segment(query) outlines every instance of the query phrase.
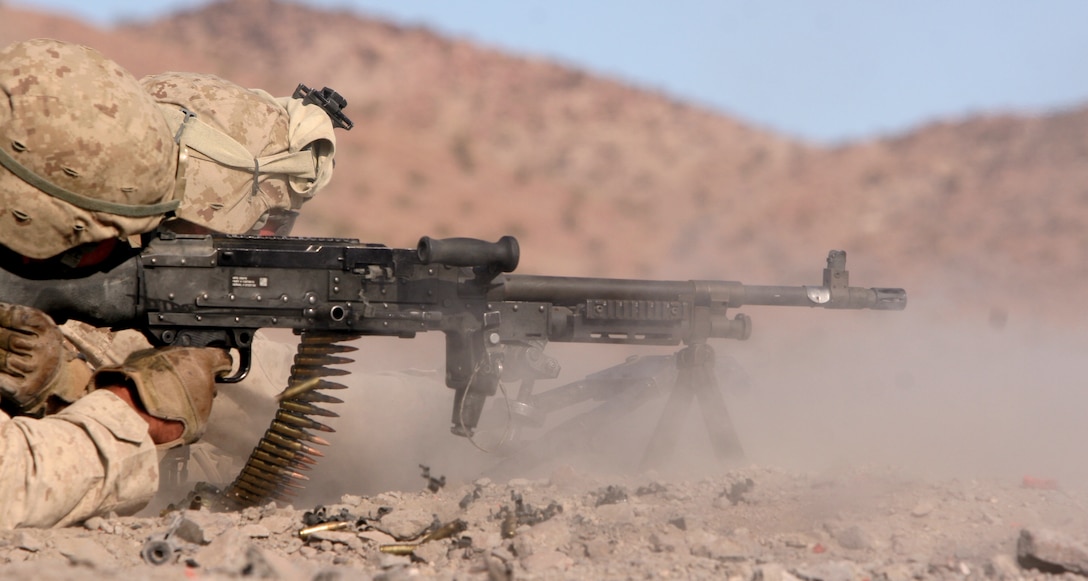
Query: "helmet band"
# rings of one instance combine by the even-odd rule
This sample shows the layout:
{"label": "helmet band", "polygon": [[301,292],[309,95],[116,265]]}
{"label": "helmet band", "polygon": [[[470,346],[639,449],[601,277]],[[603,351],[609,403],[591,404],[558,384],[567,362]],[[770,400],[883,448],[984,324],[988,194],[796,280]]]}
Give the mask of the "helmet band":
{"label": "helmet band", "polygon": [[0,163],[12,173],[33,187],[53,197],[85,210],[95,212],[104,212],[126,217],[145,217],[172,212],[178,208],[180,201],[176,200],[149,205],[137,205],[123,204],[90,198],[67,190],[56,185],[21,164],[4,149],[0,147]]}

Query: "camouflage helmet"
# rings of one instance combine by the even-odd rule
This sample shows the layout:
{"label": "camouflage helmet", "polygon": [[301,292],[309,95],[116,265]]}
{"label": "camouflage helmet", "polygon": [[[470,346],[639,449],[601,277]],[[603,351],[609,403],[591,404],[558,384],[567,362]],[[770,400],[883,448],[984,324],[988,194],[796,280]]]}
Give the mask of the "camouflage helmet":
{"label": "camouflage helmet", "polygon": [[0,176],[0,244],[28,258],[48,258],[79,245],[114,238],[124,238],[153,229],[177,203],[172,201],[175,183],[177,148],[169,128],[152,99],[142,90],[135,78],[114,62],[88,47],[45,39],[18,42],[0,50]]}
{"label": "camouflage helmet", "polygon": [[332,121],[319,106],[303,104],[299,98],[275,98],[263,90],[247,89],[211,74],[169,72],[143,78],[139,82],[160,106],[161,111],[180,139],[179,175],[183,176],[183,192],[177,218],[220,233],[244,234],[258,229],[271,214],[293,212],[312,196],[331,179],[335,142]]}

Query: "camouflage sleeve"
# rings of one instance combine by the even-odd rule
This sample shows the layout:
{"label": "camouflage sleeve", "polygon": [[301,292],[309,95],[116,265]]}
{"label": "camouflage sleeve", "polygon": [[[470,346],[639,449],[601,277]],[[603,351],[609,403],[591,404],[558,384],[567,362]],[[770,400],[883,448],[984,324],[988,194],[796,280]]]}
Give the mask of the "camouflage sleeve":
{"label": "camouflage sleeve", "polygon": [[147,425],[128,405],[108,391],[97,391],[84,397],[58,414],[41,419],[0,415],[0,528],[67,526],[97,515],[115,511],[120,514],[131,514],[146,505],[158,488],[158,466],[156,449],[148,434]]}

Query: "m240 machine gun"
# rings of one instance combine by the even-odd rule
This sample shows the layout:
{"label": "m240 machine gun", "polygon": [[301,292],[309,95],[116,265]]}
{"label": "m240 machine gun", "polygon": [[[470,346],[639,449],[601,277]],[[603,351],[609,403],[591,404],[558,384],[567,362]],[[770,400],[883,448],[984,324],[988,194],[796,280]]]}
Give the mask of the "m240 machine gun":
{"label": "m240 machine gun", "polygon": [[[514,409],[527,417],[549,397],[532,393],[533,381],[558,377],[560,365],[542,352],[548,342],[683,346],[676,356],[676,385],[657,433],[668,434],[679,413],[697,397],[718,456],[738,456],[740,448],[715,379],[710,338],[748,339],[752,320],[742,312],[730,318],[728,310],[750,305],[819,307],[834,309],[903,310],[907,303],[904,289],[850,287],[843,251],[830,251],[821,284],[810,286],[765,286],[723,281],[662,281],[525,275],[510,274],[519,262],[518,241],[508,236],[494,243],[468,238],[421,239],[416,248],[402,249],[351,240],[158,234],[137,255],[122,257],[92,271],[73,271],[68,278],[43,280],[22,269],[0,270],[0,300],[38,307],[59,320],[73,318],[101,326],[139,329],[156,345],[219,346],[239,352],[239,370],[223,382],[239,382],[249,370],[254,332],[263,328],[292,328],[301,338],[291,375],[274,421],[229,492],[245,504],[280,497],[294,466],[312,461],[311,430],[324,428],[312,416],[333,415],[316,404],[336,400],[321,390],[344,387],[324,378],[346,372],[328,366],[351,361],[338,355],[354,348],[336,343],[371,335],[410,338],[421,332],[440,331],[446,336],[446,385],[455,390],[451,431],[464,437],[474,434],[486,399],[495,394],[500,381],[522,381]],[[668,448],[667,438],[661,437],[657,453]]]}

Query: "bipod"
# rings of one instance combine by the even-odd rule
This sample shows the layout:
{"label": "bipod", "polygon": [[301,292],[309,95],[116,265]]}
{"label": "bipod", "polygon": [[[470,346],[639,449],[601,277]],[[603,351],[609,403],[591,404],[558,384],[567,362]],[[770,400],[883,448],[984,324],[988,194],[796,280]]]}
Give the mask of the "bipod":
{"label": "bipod", "polygon": [[744,458],[744,453],[720,389],[715,373],[715,354],[713,349],[705,343],[697,343],[683,348],[675,354],[677,377],[662,414],[647,447],[642,463],[643,469],[659,466],[673,451],[686,415],[693,402],[697,400],[710,441],[719,462],[726,463],[736,462]]}

